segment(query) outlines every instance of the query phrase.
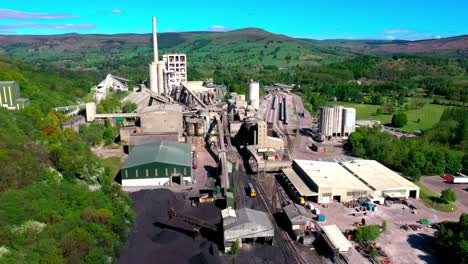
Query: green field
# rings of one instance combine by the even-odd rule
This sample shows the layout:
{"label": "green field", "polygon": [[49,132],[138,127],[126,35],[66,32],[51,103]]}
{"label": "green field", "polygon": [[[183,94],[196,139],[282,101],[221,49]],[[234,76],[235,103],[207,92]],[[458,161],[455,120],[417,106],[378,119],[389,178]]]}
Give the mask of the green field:
{"label": "green field", "polygon": [[420,182],[415,182],[415,183],[419,188],[420,186],[420,199],[429,206],[435,209],[436,210],[444,212],[454,212],[458,210],[457,206],[451,203],[447,204],[439,203],[436,202],[440,196],[440,194],[434,192],[428,188]]}
{"label": "green field", "polygon": [[[408,118],[408,124],[404,126],[401,130],[411,132],[417,129],[421,129],[426,130],[431,128],[439,121],[441,117],[443,112],[449,106],[431,104],[427,103],[421,108],[417,109],[413,109],[406,111]],[[341,102],[337,102],[347,107],[351,107],[356,109],[356,119],[359,120],[365,119],[368,120],[379,120],[382,124],[386,124],[391,123],[392,115],[383,114],[379,115],[375,114],[377,109],[383,107],[379,105],[360,104],[356,103]],[[419,123],[416,121],[420,119]]]}
{"label": "green field", "polygon": [[110,158],[102,159],[101,160],[101,161],[104,167],[108,167],[111,171],[112,179],[113,180],[119,171],[121,166],[121,162],[119,157],[108,157]]}

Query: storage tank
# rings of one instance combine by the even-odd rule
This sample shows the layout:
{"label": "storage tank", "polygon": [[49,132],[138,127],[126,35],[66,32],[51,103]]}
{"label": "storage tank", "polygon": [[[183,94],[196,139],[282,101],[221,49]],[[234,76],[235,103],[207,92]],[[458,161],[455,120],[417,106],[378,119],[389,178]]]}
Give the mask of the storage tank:
{"label": "storage tank", "polygon": [[202,120],[198,120],[198,122],[196,124],[196,135],[199,136],[204,136],[204,121]]}
{"label": "storage tank", "polygon": [[357,109],[351,108],[344,108],[343,111],[343,121],[342,136],[350,136],[348,135],[355,131],[356,110]]}
{"label": "storage tank", "polygon": [[163,94],[168,95],[168,92],[164,84],[164,75],[163,73],[165,69],[165,64],[163,61],[159,61],[157,65],[157,69],[158,75],[157,79],[158,83],[158,89],[160,94]]}
{"label": "storage tank", "polygon": [[329,106],[325,106],[320,108],[320,121],[319,125],[320,125],[321,134],[325,136],[325,137],[329,137],[333,136],[333,126],[334,108]]}
{"label": "storage tank", "polygon": [[195,132],[195,125],[192,121],[191,119],[187,119],[186,123],[186,127],[188,135],[190,136],[194,136]]}
{"label": "storage tank", "polygon": [[160,91],[158,91],[157,70],[157,63],[153,62],[154,63],[149,64],[149,87],[153,92],[157,93]]}
{"label": "storage tank", "polygon": [[249,94],[248,92],[249,98],[249,103],[256,109],[260,108],[259,107],[259,95],[260,89],[259,82],[255,82],[252,80],[249,84]]}
{"label": "storage tank", "polygon": [[332,134],[333,132],[334,136],[342,136],[342,128],[343,110],[343,106],[339,105],[334,105],[333,108],[333,129]]}

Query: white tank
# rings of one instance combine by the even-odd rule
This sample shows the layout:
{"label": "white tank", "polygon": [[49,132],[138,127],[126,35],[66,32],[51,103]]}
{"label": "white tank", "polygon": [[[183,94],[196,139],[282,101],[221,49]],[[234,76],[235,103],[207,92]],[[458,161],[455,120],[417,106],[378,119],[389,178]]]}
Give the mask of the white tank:
{"label": "white tank", "polygon": [[149,64],[149,86],[152,91],[156,93],[160,93],[158,91],[157,70],[157,65],[154,61],[153,63]]}
{"label": "white tank", "polygon": [[334,136],[342,136],[342,126],[343,110],[343,106],[339,105],[334,105],[333,108],[333,129],[332,134],[333,132]]}
{"label": "white tank", "polygon": [[344,108],[343,111],[343,127],[342,136],[350,136],[348,135],[355,131],[356,110],[357,109],[351,108]]}
{"label": "white tank", "polygon": [[259,107],[259,95],[260,89],[259,82],[257,82],[251,81],[249,84],[249,92],[248,90],[249,101],[250,105],[251,105],[256,109],[260,108]]}
{"label": "white tank", "polygon": [[333,132],[334,118],[333,120],[334,114],[334,108],[329,106],[325,106],[320,108],[320,129],[322,134],[327,137],[333,136]]}

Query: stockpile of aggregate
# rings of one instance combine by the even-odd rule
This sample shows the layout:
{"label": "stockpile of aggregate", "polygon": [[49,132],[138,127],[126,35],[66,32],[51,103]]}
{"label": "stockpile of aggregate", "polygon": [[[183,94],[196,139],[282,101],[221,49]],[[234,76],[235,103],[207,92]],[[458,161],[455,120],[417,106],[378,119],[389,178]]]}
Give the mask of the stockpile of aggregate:
{"label": "stockpile of aggregate", "polygon": [[150,263],[202,263],[206,264],[217,263],[224,263],[223,258],[219,256],[218,246],[214,243],[220,242],[219,235],[212,232],[201,232],[205,238],[194,239],[192,235],[192,230],[191,225],[179,219],[174,219],[170,221],[167,214],[168,208],[173,208],[179,212],[189,216],[195,217],[219,226],[221,221],[220,211],[212,204],[203,204],[198,207],[191,207],[188,201],[185,193],[175,193],[165,189],[158,189],[154,190],[144,190],[129,194],[133,201],[133,208],[137,216],[127,244],[123,250],[118,263],[124,264],[137,263],[141,264]]}

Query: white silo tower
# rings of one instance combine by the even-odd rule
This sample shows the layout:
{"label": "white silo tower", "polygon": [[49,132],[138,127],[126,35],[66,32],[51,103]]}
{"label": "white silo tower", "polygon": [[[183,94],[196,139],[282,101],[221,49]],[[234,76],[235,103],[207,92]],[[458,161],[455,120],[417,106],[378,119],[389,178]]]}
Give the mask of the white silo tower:
{"label": "white silo tower", "polygon": [[259,107],[259,100],[260,94],[259,96],[260,89],[259,82],[254,82],[252,79],[249,84],[248,96],[250,105],[251,105],[256,109],[260,108]]}
{"label": "white silo tower", "polygon": [[342,136],[348,136],[353,132],[355,131],[356,110],[357,109],[351,108],[344,108],[343,111],[343,121]]}
{"label": "white silo tower", "polygon": [[323,136],[329,137],[333,136],[334,130],[333,132],[334,124],[334,108],[329,106],[325,106],[320,108],[320,129]]}
{"label": "white silo tower", "polygon": [[343,110],[343,106],[339,105],[334,105],[333,107],[332,105],[333,111],[333,132],[332,130],[333,136],[341,136],[342,130],[342,126]]}

